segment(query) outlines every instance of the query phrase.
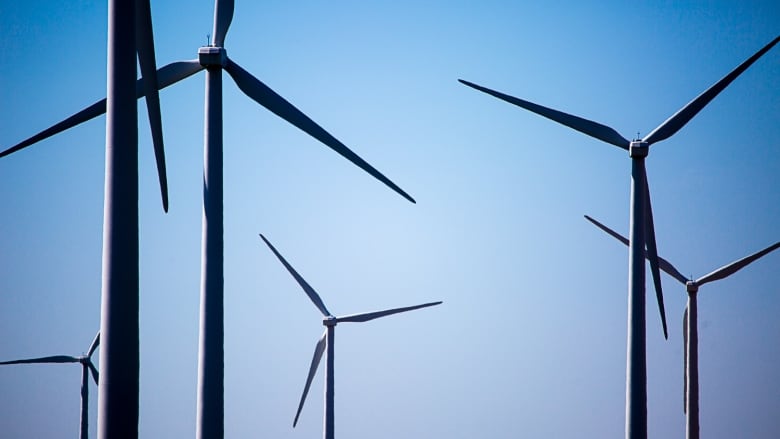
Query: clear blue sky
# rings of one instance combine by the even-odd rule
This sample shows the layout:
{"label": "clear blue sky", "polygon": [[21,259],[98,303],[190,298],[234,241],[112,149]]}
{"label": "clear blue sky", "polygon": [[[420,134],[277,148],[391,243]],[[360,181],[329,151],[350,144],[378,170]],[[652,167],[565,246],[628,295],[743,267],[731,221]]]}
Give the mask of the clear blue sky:
{"label": "clear blue sky", "polygon": [[[225,74],[225,400],[227,437],[319,438],[322,426],[322,370],[315,381],[298,428],[290,428],[315,343],[322,331],[318,312],[257,236],[262,231],[313,285],[333,312],[344,314],[444,299],[442,306],[359,325],[339,325],[336,353],[336,429],[340,438],[622,437],[624,428],[627,250],[582,219],[587,212],[623,233],[627,233],[630,161],[626,153],[457,83],[462,78],[612,126],[627,138],[647,133],[779,33],[780,9],[776,1],[550,3],[544,6],[495,1],[465,2],[238,2],[225,46],[231,58],[280,93],[419,200],[409,203],[325,147],[246,98]],[[1,359],[85,352],[99,324],[105,118],[101,117],[0,161],[0,355]],[[695,278],[780,239],[780,48],[775,48],[746,72],[675,136],[652,147],[647,163],[660,254]],[[200,256],[204,78],[202,73],[161,92],[171,203],[169,215],[162,212],[147,123],[140,112],[141,378],[140,434],[144,438],[194,436]],[[780,256],[778,252],[700,291],[701,429],[710,438],[765,438],[779,435],[780,379]],[[1,148],[6,148],[106,95],[106,2],[0,2]],[[78,429],[80,370],[76,365],[0,368],[0,429],[6,437],[76,436]],[[681,318],[686,299],[682,286],[664,276],[670,338],[664,342],[655,304],[648,296],[648,413],[650,438],[684,438]],[[158,65],[194,57],[212,27],[212,1],[152,2]],[[94,436],[97,389],[93,384],[90,424]]]}

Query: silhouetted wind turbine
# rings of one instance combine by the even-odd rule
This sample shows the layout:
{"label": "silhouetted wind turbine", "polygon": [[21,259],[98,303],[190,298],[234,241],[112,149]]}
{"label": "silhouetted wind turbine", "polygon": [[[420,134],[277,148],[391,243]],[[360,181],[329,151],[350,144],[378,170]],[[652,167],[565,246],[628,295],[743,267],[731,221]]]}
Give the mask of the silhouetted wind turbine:
{"label": "silhouetted wind turbine", "polygon": [[[205,69],[206,73],[206,86],[204,140],[204,200],[202,244],[201,301],[196,434],[198,438],[222,438],[224,431],[224,382],[223,347],[224,331],[223,298],[224,294],[223,217],[222,70],[226,70],[241,90],[249,97],[272,112],[326,145],[413,203],[414,199],[394,183],[295,107],[228,57],[223,46],[233,16],[234,0],[216,0],[212,46],[198,48],[198,59],[171,63],[157,70],[155,92]],[[102,114],[106,109],[106,99],[93,104],[47,129],[1,153],[2,157]],[[144,84],[152,77],[144,72],[144,78],[136,83],[135,92],[136,99],[153,92]]]}
{"label": "silhouetted wind turbine", "polygon": [[326,439],[334,439],[334,357],[335,327],[338,323],[349,322],[365,322],[378,318],[409,311],[441,304],[440,301],[406,307],[348,315],[339,317],[333,315],[326,307],[318,294],[296,271],[261,233],[260,236],[263,240],[298,283],[323,316],[322,322],[326,329],[319,341],[317,342],[307,378],[292,427],[295,427],[307,396],[310,386],[326,348],[327,352],[325,371],[326,376],[325,382],[324,431],[322,436]]}
{"label": "silhouetted wind turbine", "polygon": [[80,439],[88,439],[88,389],[89,381],[88,377],[90,371],[96,386],[99,380],[99,373],[93,363],[91,357],[94,352],[100,343],[100,333],[99,331],[85,355],[79,357],[63,355],[52,356],[6,361],[0,362],[0,365],[27,364],[73,363],[80,363],[82,368],[81,404],[80,421]]}
{"label": "silhouetted wind turbine", "polygon": [[[103,439],[136,438],[138,430],[139,396],[139,297],[138,187],[137,97],[144,94],[148,110],[164,210],[168,209],[167,181],[164,155],[151,15],[149,0],[122,1],[109,0],[108,17],[107,98],[77,114],[0,153],[1,158],[98,115],[106,111],[106,138],[101,307],[101,332],[103,340],[100,363],[103,370],[98,401],[98,436]],[[141,69],[142,79],[136,82],[136,53]]]}
{"label": "silhouetted wind turbine", "polygon": [[167,211],[168,205],[162,137],[162,128],[158,94],[155,90],[157,82],[150,6],[148,0],[109,0],[108,41],[106,143],[101,308],[101,331],[104,344],[99,357],[102,370],[98,402],[98,438],[103,439],[138,438],[140,345],[139,326],[139,230],[138,207],[138,144],[137,107],[135,92],[136,76],[136,52],[140,62],[143,88],[145,92],[163,199],[163,208]]}
{"label": "silhouetted wind turbine", "polygon": [[[659,264],[661,269],[686,287],[688,299],[683,318],[684,356],[684,410],[686,414],[686,438],[691,439],[699,439],[699,390],[698,367],[698,326],[697,293],[700,286],[706,283],[726,278],[753,262],[780,247],[780,241],[766,248],[722,267],[697,279],[688,279],[668,261],[659,256]],[[585,215],[586,219],[627,246],[630,244],[628,239],[589,216]]]}
{"label": "silhouetted wind turbine", "polygon": [[590,136],[628,151],[632,161],[630,211],[630,229],[631,245],[629,250],[628,327],[626,406],[626,437],[632,439],[643,439],[647,437],[647,398],[644,252],[647,248],[664,334],[668,339],[652,213],[644,159],[648,154],[650,145],[661,141],[673,135],[689,121],[736,78],[780,40],[779,36],[752,56],[661,124],[643,139],[627,140],[613,129],[602,124],[527,101],[460,79],[461,83],[569,127]]}

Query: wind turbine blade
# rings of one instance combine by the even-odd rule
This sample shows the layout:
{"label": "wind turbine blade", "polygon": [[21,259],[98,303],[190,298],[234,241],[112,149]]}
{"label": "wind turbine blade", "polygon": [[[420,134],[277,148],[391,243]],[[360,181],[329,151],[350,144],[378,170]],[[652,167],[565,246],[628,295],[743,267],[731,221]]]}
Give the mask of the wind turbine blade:
{"label": "wind turbine blade", "polygon": [[43,363],[75,363],[80,362],[79,358],[71,356],[48,356],[46,357],[41,357],[28,359],[24,359],[8,361],[0,362],[0,365],[22,364]]}
{"label": "wind turbine blade", "polygon": [[659,260],[656,241],[651,203],[650,197],[649,186],[645,169],[643,164],[642,171],[644,173],[645,191],[645,197],[647,209],[646,216],[646,249],[647,247],[646,257],[649,261],[658,305],[665,339],[668,339],[668,333],[662,289],[659,266]]}
{"label": "wind turbine blade", "polygon": [[665,139],[673,135],[693,118],[711,101],[735,79],[775,45],[780,39],[780,35],[721,79],[690,102],[651,132],[644,140],[649,144],[656,143]]}
{"label": "wind turbine blade", "polygon": [[225,69],[232,77],[240,89],[248,96],[267,109],[326,145],[357,166],[392,189],[412,203],[416,203],[414,199],[398,186],[312,120],[286,100],[234,62],[228,59]]}
{"label": "wind turbine blade", "polygon": [[214,37],[213,45],[219,47],[224,47],[224,40],[234,14],[234,0],[216,0],[215,4],[214,21],[213,33]]}
{"label": "wind turbine blade", "polygon": [[442,301],[438,301],[436,302],[426,303],[424,304],[412,306],[379,311],[356,314],[349,315],[341,317],[336,317],[336,323],[349,322],[364,322],[378,318],[395,314],[432,306],[438,305],[442,303]]}
{"label": "wind turbine blade", "polygon": [[[101,115],[106,112],[106,99],[102,99],[69,117],[0,153],[0,158],[4,157],[32,145],[36,143]],[[157,72],[158,84],[158,88],[161,89],[192,75],[203,69],[197,60],[174,62],[163,67]],[[142,80],[137,80],[136,94],[138,98],[144,95]]]}
{"label": "wind turbine blade", "polygon": [[724,278],[731,275],[758,259],[775,250],[780,247],[780,242],[778,242],[762,250],[736,261],[729,264],[701,277],[701,278],[695,281],[698,285],[702,285],[706,283]]}
{"label": "wind turbine blade", "polygon": [[599,228],[603,231],[615,238],[624,244],[624,245],[629,246],[631,242],[626,238],[611,229],[588,215],[583,215],[587,220]]}
{"label": "wind turbine blade", "polygon": [[293,423],[293,427],[295,427],[307,396],[312,381],[315,374],[326,346],[326,342],[327,330],[326,330],[316,345],[306,382],[299,404]]}
{"label": "wind turbine blade", "polygon": [[260,238],[264,241],[302,288],[307,295],[324,316],[328,318],[332,314],[328,311],[319,295],[315,291],[297,272],[284,258],[268,240],[260,233]]}
{"label": "wind turbine blade", "polygon": [[95,350],[96,350],[100,343],[100,333],[99,330],[91,344],[87,354],[88,357],[91,357]]}
{"label": "wind turbine blade", "polygon": [[[687,279],[669,262],[663,258],[658,256],[659,268],[683,284],[687,284]],[[584,215],[585,218],[603,231],[620,241],[627,246],[629,246],[629,240],[603,224],[588,215]],[[645,257],[649,259],[646,250],[645,252]]]}
{"label": "wind turbine blade", "polygon": [[[168,64],[160,68],[157,72],[158,90],[161,90],[202,70],[206,68],[201,65],[197,59],[192,60],[179,61]],[[137,96],[140,98],[143,94],[142,81],[137,81]]]}
{"label": "wind turbine blade", "polygon": [[546,107],[505,94],[461,79],[457,80],[468,86],[530,111],[580,132],[605,142],[619,147],[623,149],[628,150],[630,142],[613,129],[605,125],[586,119]]}
{"label": "wind turbine blade", "polygon": [[103,114],[106,112],[106,100],[103,99],[67,118],[21,142],[1,152],[0,153],[0,158],[4,157],[52,136],[69,129]]}
{"label": "wind turbine blade", "polygon": [[87,359],[86,364],[88,368],[89,368],[93,378],[96,385],[98,385],[99,381],[99,373],[97,369],[95,367],[91,360]]}
{"label": "wind turbine blade", "polygon": [[148,113],[161,192],[164,211],[168,213],[168,190],[163,139],[161,115],[153,35],[152,19],[149,0],[136,0],[136,41],[138,57],[141,70],[143,87]]}
{"label": "wind turbine blade", "polygon": [[687,405],[688,399],[687,395],[688,375],[688,306],[686,305],[683,318],[683,333],[684,345],[683,349],[684,355],[684,413],[687,413]]}

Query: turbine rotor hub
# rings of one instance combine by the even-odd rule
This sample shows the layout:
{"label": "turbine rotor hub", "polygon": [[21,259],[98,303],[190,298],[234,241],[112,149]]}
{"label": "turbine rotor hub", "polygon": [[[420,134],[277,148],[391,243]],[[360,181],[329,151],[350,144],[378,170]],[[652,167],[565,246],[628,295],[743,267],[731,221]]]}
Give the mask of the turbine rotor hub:
{"label": "turbine rotor hub", "polygon": [[327,316],[329,317],[324,317],[322,321],[324,326],[329,327],[334,327],[337,325],[337,321],[335,317],[331,316]]}
{"label": "turbine rotor hub", "polygon": [[694,281],[690,281],[686,282],[686,291],[689,293],[696,293],[698,290],[698,284]]}
{"label": "turbine rotor hub", "polygon": [[227,62],[226,50],[222,47],[212,46],[206,46],[198,48],[198,59],[200,64],[205,67],[225,67]]}
{"label": "turbine rotor hub", "polygon": [[641,140],[635,140],[630,142],[629,149],[629,154],[631,158],[644,158],[648,156],[649,150],[649,144]]}

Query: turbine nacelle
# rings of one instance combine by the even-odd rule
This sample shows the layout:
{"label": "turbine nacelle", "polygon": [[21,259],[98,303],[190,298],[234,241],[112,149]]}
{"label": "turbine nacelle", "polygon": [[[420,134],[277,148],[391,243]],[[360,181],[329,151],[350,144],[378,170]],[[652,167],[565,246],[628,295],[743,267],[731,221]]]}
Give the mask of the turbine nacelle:
{"label": "turbine nacelle", "polygon": [[198,62],[205,67],[219,67],[223,68],[227,65],[228,59],[226,54],[226,50],[222,47],[212,46],[206,46],[198,48]]}
{"label": "turbine nacelle", "polygon": [[331,316],[327,316],[322,319],[323,326],[330,327],[335,327],[338,323],[338,319],[335,317]]}
{"label": "turbine nacelle", "polygon": [[690,294],[692,294],[698,292],[699,287],[698,283],[694,280],[690,280],[685,283],[686,289],[686,291]]}
{"label": "turbine nacelle", "polygon": [[649,148],[650,144],[640,139],[641,140],[635,140],[630,142],[629,149],[629,154],[631,158],[646,158],[649,152]]}

